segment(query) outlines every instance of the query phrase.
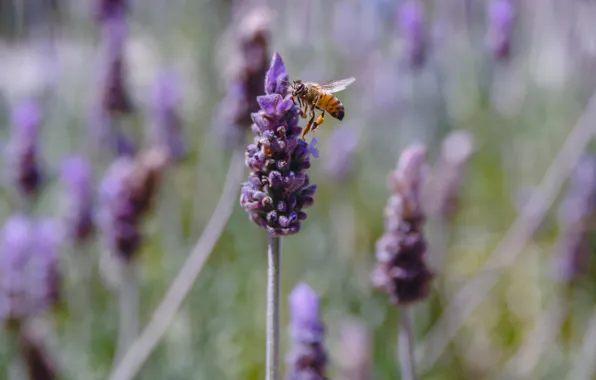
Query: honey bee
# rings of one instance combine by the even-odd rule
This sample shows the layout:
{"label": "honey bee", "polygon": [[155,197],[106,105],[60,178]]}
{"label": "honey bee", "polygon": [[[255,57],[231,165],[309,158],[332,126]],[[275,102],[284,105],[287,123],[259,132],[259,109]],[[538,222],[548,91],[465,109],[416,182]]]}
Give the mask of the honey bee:
{"label": "honey bee", "polygon": [[[325,111],[333,117],[341,121],[344,116],[344,107],[340,100],[332,94],[343,90],[355,81],[354,77],[344,79],[338,80],[334,80],[321,84],[309,82],[304,82],[300,80],[293,81],[291,88],[293,101],[298,101],[301,117],[306,119],[308,110],[311,116],[306,126],[302,132],[302,139],[311,131],[315,131],[317,127],[324,122]],[[315,109],[321,111],[321,113],[315,122]]]}

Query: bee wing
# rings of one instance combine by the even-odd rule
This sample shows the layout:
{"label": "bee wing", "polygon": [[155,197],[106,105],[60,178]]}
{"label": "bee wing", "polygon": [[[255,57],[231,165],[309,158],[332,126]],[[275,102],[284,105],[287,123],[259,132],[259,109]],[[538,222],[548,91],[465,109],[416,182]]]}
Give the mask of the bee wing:
{"label": "bee wing", "polygon": [[331,93],[338,92],[343,90],[355,81],[355,77],[351,77],[349,78],[338,80],[333,80],[320,85],[321,90],[323,90]]}

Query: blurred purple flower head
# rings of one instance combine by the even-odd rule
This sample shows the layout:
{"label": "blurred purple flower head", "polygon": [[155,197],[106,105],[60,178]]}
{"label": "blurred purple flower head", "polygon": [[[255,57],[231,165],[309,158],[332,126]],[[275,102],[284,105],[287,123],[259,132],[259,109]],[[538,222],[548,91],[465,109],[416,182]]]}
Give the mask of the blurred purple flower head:
{"label": "blurred purple flower head", "polygon": [[427,40],[427,32],[425,22],[425,10],[423,4],[416,0],[406,0],[400,7],[398,12],[397,23],[403,38],[405,56],[406,56],[411,67],[416,68],[422,66],[426,60]]}
{"label": "blurred purple flower head", "polygon": [[430,282],[433,276],[427,267],[425,258],[427,245],[424,237],[423,230],[425,219],[421,202],[422,189],[426,164],[426,148],[421,145],[413,145],[404,151],[401,156],[396,169],[390,176],[390,187],[393,193],[389,199],[385,212],[385,234],[377,241],[376,250],[377,265],[372,274],[372,281],[374,285],[388,293],[392,302],[401,305],[419,301],[427,296]]}
{"label": "blurred purple flower head", "polygon": [[559,223],[561,232],[555,247],[555,255],[553,261],[553,276],[558,280],[564,282],[572,281],[584,273],[589,261],[591,252],[590,241],[596,230],[596,156],[585,156],[577,164],[570,180],[570,185],[566,195],[559,208]]}
{"label": "blurred purple flower head", "polygon": [[224,76],[228,80],[226,95],[221,103],[214,123],[225,139],[233,145],[241,141],[245,137],[245,133],[252,122],[251,114],[258,111],[257,97],[263,94],[263,80],[269,67],[269,49],[271,29],[271,13],[268,8],[258,7],[242,12],[239,20],[230,26],[229,37],[231,38],[229,51],[225,55],[226,64],[222,71]]}
{"label": "blurred purple flower head", "polygon": [[110,166],[101,182],[99,192],[99,199],[98,222],[103,242],[110,252],[126,262],[131,261],[137,252],[141,242],[140,221],[152,208],[155,197],[159,187],[168,157],[167,152],[161,149],[155,148],[141,154],[135,159],[128,157],[120,157]]}
{"label": "blurred purple flower head", "polygon": [[316,186],[309,184],[309,178],[305,171],[310,167],[310,156],[315,152],[306,141],[299,138],[301,130],[299,126],[299,109],[295,106],[287,92],[289,87],[287,71],[281,57],[276,53],[273,58],[270,69],[266,76],[265,87],[267,95],[257,97],[261,110],[252,115],[254,123],[251,128],[255,134],[254,143],[249,145],[246,150],[246,163],[251,171],[248,181],[243,184],[240,198],[240,202],[254,222],[268,231],[272,236],[284,236],[299,232],[302,220],[307,218],[302,209],[312,205]]}
{"label": "blurred purple flower head", "polygon": [[490,51],[496,59],[505,59],[509,58],[511,51],[511,42],[516,12],[514,6],[510,0],[492,0],[488,6],[487,13],[487,20],[488,28],[487,43]]}
{"label": "blurred purple flower head", "polygon": [[92,234],[94,227],[93,205],[94,199],[94,194],[91,164],[84,158],[79,156],[73,156],[65,159],[62,164],[61,179],[64,188],[65,216],[66,231],[70,239],[77,243],[82,243]]}
{"label": "blurred purple flower head", "polygon": [[94,14],[97,21],[101,23],[114,17],[118,16],[122,16],[129,11],[129,5],[127,0],[94,0]]}
{"label": "blurred purple flower head", "polygon": [[170,158],[174,160],[180,160],[186,153],[186,149],[181,131],[182,124],[178,108],[181,101],[181,95],[179,78],[172,72],[166,71],[159,76],[154,90],[152,105],[153,111],[152,145],[157,146],[163,146],[168,150]]}
{"label": "blurred purple flower head", "polygon": [[327,361],[327,357],[323,347],[324,335],[324,327],[319,314],[319,298],[315,291],[306,284],[302,283],[294,288],[289,298],[291,318],[290,322],[290,326],[292,341],[292,346],[287,358],[288,369],[285,379],[288,380],[311,379],[325,379],[325,368]]}
{"label": "blurred purple flower head", "polygon": [[42,119],[41,115],[41,111],[38,104],[32,101],[26,101],[15,106],[12,112],[11,125],[12,123],[12,132],[9,144],[9,158],[11,166],[10,172],[12,185],[25,197],[33,197],[39,193],[44,177],[39,161],[38,153],[39,153],[38,141]]}
{"label": "blurred purple flower head", "polygon": [[58,300],[59,290],[58,258],[61,241],[61,232],[57,223],[48,219],[29,220],[25,215],[13,215],[6,221],[0,235],[0,320],[5,322],[18,321],[45,311]]}
{"label": "blurred purple flower head", "polygon": [[125,18],[123,14],[115,14],[108,19],[106,19],[102,26],[102,39],[105,46],[104,51],[102,73],[99,84],[101,91],[101,101],[103,112],[109,115],[126,114],[133,112],[134,108],[126,83],[127,74],[126,70],[125,49],[125,45],[128,35],[128,26]]}
{"label": "blurred purple flower head", "polygon": [[328,177],[340,184],[344,184],[350,180],[353,173],[354,165],[354,158],[358,144],[358,137],[357,133],[352,126],[344,124],[334,131],[325,150],[328,154],[324,162],[324,169]]}

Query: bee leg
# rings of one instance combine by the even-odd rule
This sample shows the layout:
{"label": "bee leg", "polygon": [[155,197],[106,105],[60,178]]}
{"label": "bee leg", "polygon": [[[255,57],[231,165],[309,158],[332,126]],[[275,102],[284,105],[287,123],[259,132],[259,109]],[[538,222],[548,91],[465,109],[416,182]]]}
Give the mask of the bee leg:
{"label": "bee leg", "polygon": [[[304,104],[304,110],[300,109],[300,114],[302,118],[306,118],[307,116],[307,111],[308,105],[306,104]],[[301,106],[302,108],[302,105]]]}
{"label": "bee leg", "polygon": [[312,116],[309,120],[302,132],[302,138],[304,139],[307,134],[311,131],[311,128],[315,120],[314,121],[315,116],[314,112],[312,112]]}
{"label": "bee leg", "polygon": [[325,111],[322,111],[321,115],[318,117],[316,121],[312,127],[312,131],[314,132],[320,124],[321,125],[324,121]]}

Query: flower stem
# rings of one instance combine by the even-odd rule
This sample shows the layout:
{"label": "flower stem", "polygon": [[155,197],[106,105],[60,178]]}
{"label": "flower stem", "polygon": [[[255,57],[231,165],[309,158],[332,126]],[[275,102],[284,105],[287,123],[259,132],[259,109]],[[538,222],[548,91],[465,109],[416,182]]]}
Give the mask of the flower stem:
{"label": "flower stem", "polygon": [[268,249],[268,271],[267,294],[267,326],[266,349],[267,353],[266,358],[266,380],[279,380],[279,374],[280,318],[280,282],[281,256],[280,237],[275,237],[270,235]]}
{"label": "flower stem", "polygon": [[413,344],[411,320],[410,315],[410,311],[408,307],[402,307],[399,312],[399,328],[398,345],[401,374],[402,374],[402,380],[416,380],[415,367],[413,353]]}
{"label": "flower stem", "polygon": [[138,283],[134,263],[126,263],[124,270],[122,282],[120,289],[119,322],[120,329],[119,333],[116,360],[118,362],[128,350],[131,345],[135,340],[138,334],[138,328],[139,324],[138,315]]}

